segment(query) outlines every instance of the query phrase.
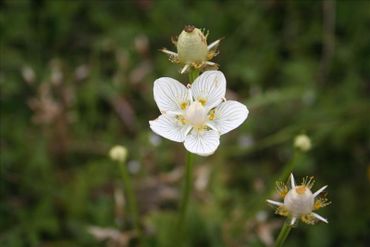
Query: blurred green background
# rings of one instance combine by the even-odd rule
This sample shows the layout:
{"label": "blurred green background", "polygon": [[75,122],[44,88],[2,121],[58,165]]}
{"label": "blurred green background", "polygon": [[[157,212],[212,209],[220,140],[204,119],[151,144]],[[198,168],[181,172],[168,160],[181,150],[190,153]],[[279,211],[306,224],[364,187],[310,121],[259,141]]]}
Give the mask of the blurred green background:
{"label": "blurred green background", "polygon": [[123,144],[129,149],[128,165],[134,181],[140,207],[142,224],[145,229],[147,246],[179,246],[169,242],[173,229],[185,156],[183,145],[159,138],[150,131],[148,121],[157,117],[159,113],[152,96],[153,81],[162,76],[169,76],[186,83],[187,77],[178,73],[180,68],[157,50],[164,47],[174,50],[169,37],[178,35],[186,23],[209,29],[208,43],[225,36],[215,60],[225,74],[228,84],[227,98],[234,98],[246,104],[251,112],[243,126],[221,138],[221,145],[213,156],[195,159],[194,187],[188,220],[186,246],[270,246],[285,218],[274,215],[274,210],[263,202],[277,175],[291,159],[294,151],[292,144],[295,136],[304,132],[312,138],[313,149],[309,152],[298,156],[294,173],[297,178],[314,175],[317,179],[314,190],[328,183],[328,197],[333,203],[318,212],[329,220],[329,224],[308,225],[300,224],[289,236],[286,246],[366,246],[370,241],[370,158],[370,5],[368,1],[282,1],[278,0],[254,1],[165,1],[143,0],[130,1],[2,0],[0,4],[0,18],[1,154],[0,246],[134,246],[122,192],[122,185],[117,166],[106,154],[112,145]]}

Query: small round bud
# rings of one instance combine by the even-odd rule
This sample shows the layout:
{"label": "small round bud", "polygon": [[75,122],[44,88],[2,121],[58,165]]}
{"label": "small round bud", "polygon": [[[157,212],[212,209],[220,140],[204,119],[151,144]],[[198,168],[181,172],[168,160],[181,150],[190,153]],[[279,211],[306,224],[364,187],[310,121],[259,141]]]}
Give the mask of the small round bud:
{"label": "small round bud", "polygon": [[187,64],[196,63],[200,63],[207,60],[207,56],[208,52],[206,37],[201,30],[193,26],[187,25],[181,33],[178,38],[177,43],[178,58],[181,63]]}
{"label": "small round bud", "polygon": [[111,159],[115,161],[124,162],[126,160],[128,152],[126,148],[122,146],[117,145],[117,146],[112,147],[109,152],[109,155]]}
{"label": "small round bud", "polygon": [[310,138],[306,135],[302,134],[297,136],[296,135],[294,142],[294,147],[298,148],[299,149],[304,152],[306,152],[310,150],[311,148],[312,147]]}

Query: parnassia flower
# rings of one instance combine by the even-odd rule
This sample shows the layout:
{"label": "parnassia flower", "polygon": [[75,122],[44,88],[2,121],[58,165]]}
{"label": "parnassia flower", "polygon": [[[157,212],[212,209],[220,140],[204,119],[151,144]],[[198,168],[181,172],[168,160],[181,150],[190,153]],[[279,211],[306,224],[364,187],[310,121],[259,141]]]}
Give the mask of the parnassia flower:
{"label": "parnassia flower", "polygon": [[291,217],[290,225],[294,225],[299,218],[304,222],[308,224],[314,224],[318,221],[322,221],[328,224],[328,221],[317,213],[313,212],[330,204],[330,203],[325,196],[316,197],[321,193],[328,187],[324,186],[314,193],[311,192],[311,189],[314,183],[313,177],[309,178],[304,178],[302,184],[297,186],[294,179],[293,174],[291,174],[290,178],[291,184],[291,188],[292,189],[288,190],[288,186],[283,183],[279,182],[277,184],[277,190],[279,194],[283,199],[283,202],[279,202],[271,200],[267,200],[267,202],[273,205],[278,206],[275,213],[284,216]]}
{"label": "parnassia flower", "polygon": [[225,97],[226,89],[226,80],[222,72],[218,71],[207,71],[202,74],[195,80],[193,84],[186,87],[176,80],[166,77],[159,78],[154,83],[154,98],[158,107],[162,114],[155,120],[149,122],[152,130],[159,135],[170,140],[177,142],[183,142],[186,149],[190,152],[203,156],[207,156],[213,154],[219,145],[219,140],[220,136],[232,130],[242,124],[248,116],[248,110],[246,106],[236,101],[226,101]]}
{"label": "parnassia flower", "polygon": [[184,65],[180,73],[184,73],[188,71],[191,67],[198,70],[211,69],[218,69],[218,64],[209,61],[218,54],[217,49],[221,39],[216,40],[209,45],[207,45],[207,38],[208,34],[204,34],[201,30],[191,25],[187,25],[184,29],[180,34],[176,40],[172,38],[172,42],[176,45],[177,53],[170,51],[165,48],[160,50],[169,56],[171,62]]}

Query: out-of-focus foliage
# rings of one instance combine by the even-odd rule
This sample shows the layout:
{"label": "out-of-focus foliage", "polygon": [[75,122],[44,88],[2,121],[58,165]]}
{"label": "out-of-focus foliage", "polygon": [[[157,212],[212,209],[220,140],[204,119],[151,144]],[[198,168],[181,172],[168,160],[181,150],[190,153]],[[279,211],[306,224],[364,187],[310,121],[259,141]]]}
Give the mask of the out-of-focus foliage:
{"label": "out-of-focus foliage", "polygon": [[210,30],[209,40],[225,37],[220,47],[221,53],[216,59],[228,82],[228,98],[236,98],[246,104],[250,110],[249,119],[239,128],[223,138],[215,156],[195,159],[195,185],[188,221],[186,246],[268,246],[276,235],[283,219],[273,215],[273,210],[264,203],[264,196],[285,164],[292,158],[294,136],[304,132],[312,138],[313,149],[300,157],[294,170],[297,177],[313,175],[319,180],[317,186],[328,184],[329,197],[333,204],[319,212],[330,220],[328,225],[301,225],[292,231],[285,246],[364,246],[369,240],[370,205],[369,201],[370,159],[370,5],[368,1],[234,1],[161,1],[147,0],[125,1],[6,0],[0,2],[1,159],[0,246],[93,246],[125,244],[130,241],[130,227],[122,198],[122,188],[117,165],[108,159],[107,152],[112,145],[123,144],[129,149],[128,163],[135,184],[148,246],[175,246],[171,241],[185,151],[182,145],[161,139],[150,131],[147,121],[159,115],[152,96],[153,81],[160,76],[171,76],[186,83],[187,78],[157,50],[163,47],[172,48],[170,37],[179,34],[185,24],[193,24]]}

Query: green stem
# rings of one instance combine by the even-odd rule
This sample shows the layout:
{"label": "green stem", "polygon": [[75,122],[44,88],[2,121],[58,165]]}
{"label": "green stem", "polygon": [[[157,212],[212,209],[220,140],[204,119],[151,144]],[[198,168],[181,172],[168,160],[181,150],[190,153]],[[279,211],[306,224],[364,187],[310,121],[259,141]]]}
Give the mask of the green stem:
{"label": "green stem", "polygon": [[297,161],[299,160],[300,154],[301,152],[296,149],[294,149],[293,157],[292,158],[288,164],[286,164],[277,180],[277,181],[281,181],[283,182],[288,180],[290,173],[292,173],[293,170],[296,165]]}
{"label": "green stem", "polygon": [[180,231],[180,235],[185,221],[185,219],[188,206],[189,197],[191,192],[192,184],[192,175],[193,157],[192,153],[188,152],[187,151],[187,156],[185,174],[184,182],[182,190],[182,194],[180,208],[180,212],[178,220],[178,228]]}
{"label": "green stem", "polygon": [[199,70],[191,69],[189,72],[189,82],[190,84],[198,77],[200,72]]}
{"label": "green stem", "polygon": [[[182,190],[182,192],[180,204],[180,210],[177,222],[177,241],[179,241],[179,243],[183,243],[183,234],[184,226],[188,205],[189,197],[191,192],[192,186],[192,181],[193,157],[192,153],[188,152],[187,151],[185,174]],[[198,70],[191,69],[189,72],[188,76],[189,80],[189,84],[192,84],[195,79],[199,76],[200,71]]]}
{"label": "green stem", "polygon": [[285,242],[292,228],[293,227],[289,224],[289,220],[286,220],[283,225],[282,229],[281,229],[275,244],[275,247],[282,247]]}
{"label": "green stem", "polygon": [[261,195],[255,202],[251,204],[248,210],[247,209],[246,218],[248,218],[254,216],[259,209],[266,203],[266,199],[273,195],[275,190],[275,186],[275,181],[287,181],[291,172],[292,172],[296,164],[300,157],[300,153],[302,153],[297,150],[294,150],[293,156],[289,162],[283,167],[283,169],[275,179],[272,179],[273,183],[268,184],[266,192]]}
{"label": "green stem", "polygon": [[137,204],[134,194],[131,182],[130,176],[129,176],[126,164],[123,162],[119,162],[118,161],[121,172],[125,195],[127,200],[128,208],[131,215],[132,220],[134,228],[138,236],[139,240],[141,240],[141,231],[139,223],[139,216]]}

